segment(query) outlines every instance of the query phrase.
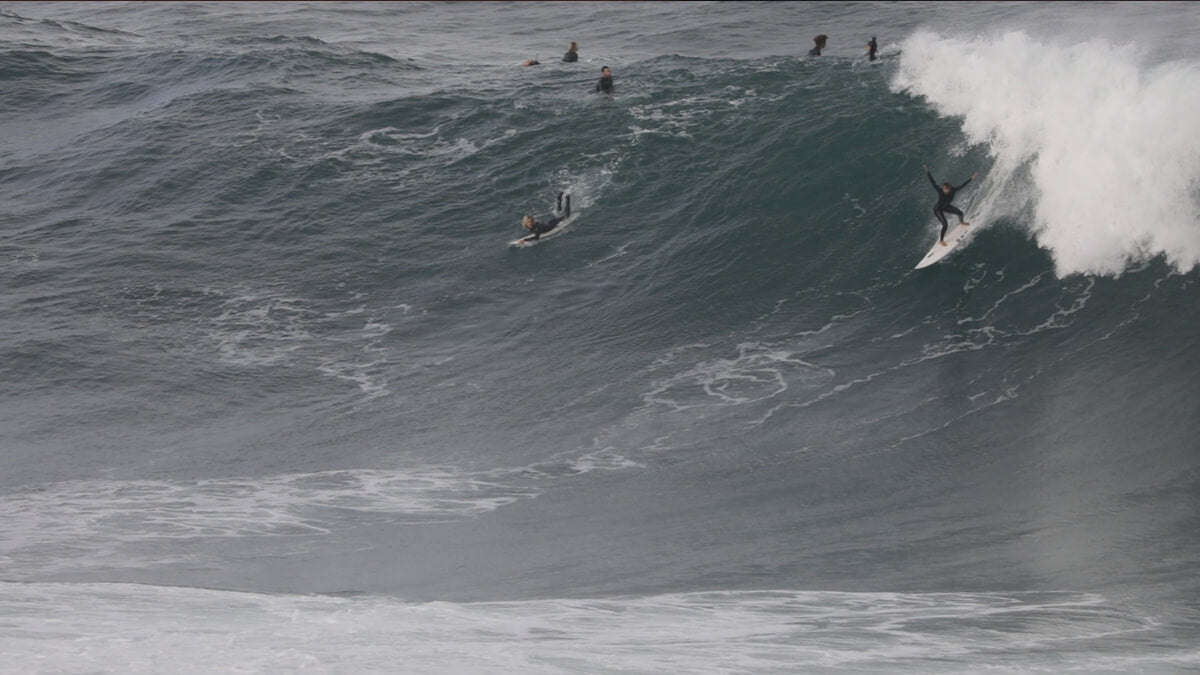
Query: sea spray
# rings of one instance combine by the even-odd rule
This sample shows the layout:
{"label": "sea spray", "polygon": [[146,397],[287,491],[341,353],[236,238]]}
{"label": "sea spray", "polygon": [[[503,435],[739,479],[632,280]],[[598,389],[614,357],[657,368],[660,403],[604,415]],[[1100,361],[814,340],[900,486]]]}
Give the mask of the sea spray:
{"label": "sea spray", "polygon": [[1130,265],[1161,256],[1178,271],[1187,272],[1200,263],[1200,120],[1200,63],[1178,60],[1148,67],[1136,45],[1114,45],[1100,38],[1069,45],[1038,42],[1020,31],[966,40],[921,30],[904,41],[900,68],[891,84],[894,90],[921,96],[940,114],[959,118],[967,142],[985,146],[995,161],[981,188],[986,192],[977,210],[988,220],[1007,215],[1026,220],[1039,245],[1051,252],[1059,276],[1078,273],[1118,276]]}

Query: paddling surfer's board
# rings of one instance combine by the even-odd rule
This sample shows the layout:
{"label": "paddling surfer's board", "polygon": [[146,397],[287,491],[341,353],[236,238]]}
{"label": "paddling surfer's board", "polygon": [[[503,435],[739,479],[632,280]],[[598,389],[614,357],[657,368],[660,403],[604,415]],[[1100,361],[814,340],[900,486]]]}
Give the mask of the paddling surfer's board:
{"label": "paddling surfer's board", "polygon": [[525,247],[534,245],[542,241],[555,237],[565,230],[573,222],[574,216],[573,214],[548,232],[544,233],[537,239],[533,239],[533,235],[519,238],[507,243],[510,246]]}
{"label": "paddling surfer's board", "polygon": [[945,239],[946,244],[944,247],[940,242],[935,241],[933,246],[917,265],[914,269],[921,269],[933,265],[958,248],[963,236],[969,228],[961,224],[955,226],[947,232]]}

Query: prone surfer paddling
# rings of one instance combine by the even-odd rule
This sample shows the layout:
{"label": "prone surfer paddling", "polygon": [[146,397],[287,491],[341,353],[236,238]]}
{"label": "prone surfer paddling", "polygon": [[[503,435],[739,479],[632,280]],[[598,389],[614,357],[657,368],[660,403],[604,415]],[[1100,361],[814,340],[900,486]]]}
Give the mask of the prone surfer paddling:
{"label": "prone surfer paddling", "polygon": [[537,241],[542,234],[548,233],[570,216],[570,195],[565,195],[561,190],[557,196],[556,202],[555,215],[543,223],[534,219],[533,215],[524,215],[522,226],[534,233],[521,239],[523,241]]}
{"label": "prone surfer paddling", "polygon": [[964,226],[969,226],[970,222],[965,222],[963,212],[951,204],[957,191],[964,187],[979,175],[977,171],[969,179],[957,187],[952,186],[948,181],[939,185],[931,173],[928,166],[922,165],[930,182],[938,192],[938,200],[933,209],[934,214],[941,224],[941,231],[938,239],[942,246],[946,246],[945,235],[948,228],[948,224],[945,214],[950,213],[957,216],[960,224]]}

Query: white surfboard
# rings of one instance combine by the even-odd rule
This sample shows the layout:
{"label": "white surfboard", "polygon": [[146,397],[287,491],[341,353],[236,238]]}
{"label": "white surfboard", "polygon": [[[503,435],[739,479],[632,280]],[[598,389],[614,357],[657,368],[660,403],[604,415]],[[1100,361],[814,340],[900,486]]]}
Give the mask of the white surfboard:
{"label": "white surfboard", "polygon": [[937,240],[929,251],[916,266],[914,269],[921,269],[935,264],[957,248],[964,234],[968,231],[969,227],[962,225],[956,225],[947,232],[945,239],[946,245],[944,246]]}
{"label": "white surfboard", "polygon": [[532,235],[528,235],[508,242],[508,246],[525,247],[531,246],[561,234],[574,220],[576,214],[573,214],[566,219],[551,230],[541,235],[538,239],[534,240]]}

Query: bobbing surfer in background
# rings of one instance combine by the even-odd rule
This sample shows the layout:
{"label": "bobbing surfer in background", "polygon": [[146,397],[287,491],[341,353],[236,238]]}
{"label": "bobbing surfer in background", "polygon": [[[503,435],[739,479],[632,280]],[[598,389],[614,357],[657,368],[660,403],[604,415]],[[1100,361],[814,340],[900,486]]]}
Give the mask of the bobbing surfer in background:
{"label": "bobbing surfer in background", "polygon": [[545,223],[535,220],[532,215],[524,215],[523,220],[523,226],[533,234],[522,239],[522,241],[537,241],[541,235],[550,232],[570,215],[570,195],[566,195],[564,204],[564,192],[560,191],[557,196],[555,216],[548,219]]}
{"label": "bobbing surfer in background", "polygon": [[939,185],[927,166],[922,165],[930,182],[938,192],[938,200],[932,210],[941,224],[941,230],[938,241],[944,246],[948,245],[944,240],[948,225],[945,213],[957,215],[960,225],[969,226],[970,222],[965,222],[963,212],[951,204],[957,191],[964,187],[979,175],[977,171],[969,179],[957,187],[952,186],[948,181]]}
{"label": "bobbing surfer in background", "polygon": [[613,83],[611,70],[607,65],[601,68],[601,77],[594,90],[598,93],[613,94]]}
{"label": "bobbing surfer in background", "polygon": [[814,46],[808,53],[809,56],[820,56],[822,51],[826,46],[828,38],[824,33],[813,38]]}

